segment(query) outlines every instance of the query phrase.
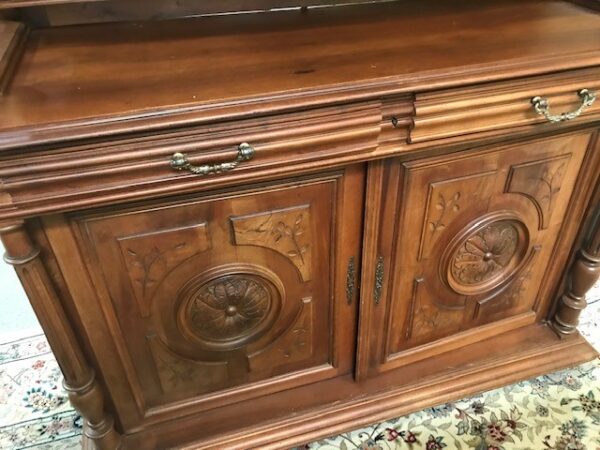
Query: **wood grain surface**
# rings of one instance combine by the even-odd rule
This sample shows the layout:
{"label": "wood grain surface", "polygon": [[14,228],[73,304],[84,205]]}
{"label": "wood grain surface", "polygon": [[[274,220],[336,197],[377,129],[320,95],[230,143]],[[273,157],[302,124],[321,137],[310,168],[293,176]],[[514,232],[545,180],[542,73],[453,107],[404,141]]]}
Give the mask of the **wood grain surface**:
{"label": "wood grain surface", "polygon": [[419,91],[480,81],[600,65],[600,16],[565,2],[498,0],[484,2],[461,0],[454,2],[412,1],[311,10],[307,13],[293,11],[155,22],[59,27],[33,31],[15,79],[0,103],[0,142],[31,143],[39,131],[51,129],[54,139],[106,133],[110,129],[131,130],[134,122],[140,126],[164,127],[206,119],[216,106],[236,105],[237,113],[253,114],[305,104],[320,95],[320,101],[335,102],[390,93]]}

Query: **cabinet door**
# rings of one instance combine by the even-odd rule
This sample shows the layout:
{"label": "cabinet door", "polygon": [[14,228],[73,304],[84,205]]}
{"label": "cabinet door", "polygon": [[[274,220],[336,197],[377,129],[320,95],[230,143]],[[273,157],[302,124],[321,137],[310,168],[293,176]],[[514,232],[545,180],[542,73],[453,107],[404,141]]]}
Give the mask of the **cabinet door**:
{"label": "cabinet door", "polygon": [[[73,227],[88,262],[88,268],[106,319],[110,323],[119,352],[114,361],[98,361],[101,368],[120,362],[129,374],[128,382],[144,413],[159,414],[162,406],[170,405],[171,411],[193,406],[194,410],[200,410],[352,372],[353,364],[357,305],[355,289],[362,221],[363,170],[361,166],[320,176],[266,185],[207,196],[194,196],[171,202],[71,216]],[[115,397],[116,407],[123,400]]]}
{"label": "cabinet door", "polygon": [[389,370],[533,322],[545,311],[548,299],[538,294],[551,279],[546,276],[556,254],[568,252],[568,246],[557,247],[570,204],[577,200],[573,193],[590,141],[590,133],[583,133],[407,162],[391,160],[374,165],[369,177],[368,201],[381,206],[368,206],[369,214],[380,215],[370,221],[374,230],[370,249],[364,252],[371,260],[364,266],[370,275],[365,278],[363,334],[369,337],[359,351],[362,373]]}

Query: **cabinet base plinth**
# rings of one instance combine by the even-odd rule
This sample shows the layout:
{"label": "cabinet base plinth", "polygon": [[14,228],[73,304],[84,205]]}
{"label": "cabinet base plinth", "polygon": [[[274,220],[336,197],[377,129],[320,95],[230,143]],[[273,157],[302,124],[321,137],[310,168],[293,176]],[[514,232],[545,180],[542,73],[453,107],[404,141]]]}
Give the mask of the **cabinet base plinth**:
{"label": "cabinet base plinth", "polygon": [[[327,381],[326,389],[337,389],[340,400],[320,407],[316,405],[290,417],[248,424],[232,433],[222,432],[206,436],[201,435],[204,420],[201,414],[190,416],[158,425],[137,433],[124,435],[123,449],[152,449],[175,448],[183,450],[216,449],[240,449],[260,448],[264,450],[285,449],[393,417],[400,416],[428,407],[447,402],[561,369],[578,365],[599,356],[593,347],[577,333],[560,339],[548,326],[536,324],[506,333],[432,358],[439,369],[434,373],[423,372],[434,363],[425,361],[408,365],[400,370],[385,374],[357,383],[349,376]],[[316,386],[303,386],[295,395],[311,395],[317,403]],[[490,351],[487,357],[482,357],[482,349],[495,347],[503,343],[507,344],[502,351]],[[84,440],[83,449],[94,450],[93,444]],[[282,411],[275,411],[273,417],[283,417]],[[415,381],[406,382],[407,377]]]}

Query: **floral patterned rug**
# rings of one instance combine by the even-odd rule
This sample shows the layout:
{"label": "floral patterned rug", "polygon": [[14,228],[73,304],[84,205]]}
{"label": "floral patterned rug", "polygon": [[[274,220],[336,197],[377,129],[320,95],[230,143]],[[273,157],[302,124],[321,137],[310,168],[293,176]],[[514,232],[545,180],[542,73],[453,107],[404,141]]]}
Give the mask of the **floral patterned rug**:
{"label": "floral patterned rug", "polygon": [[[294,450],[514,450],[600,450],[600,358],[586,364],[501,388],[473,397],[423,410],[404,417],[396,418],[354,431],[308,444]],[[580,322],[580,332],[600,351],[600,300],[595,300],[585,310]],[[592,293],[600,295],[600,289],[596,288]]]}
{"label": "floral patterned rug", "polygon": [[[470,449],[481,450],[600,450],[600,359],[575,368],[547,375],[488,392],[481,395],[431,408],[400,418],[396,418],[358,430],[305,445],[297,449],[334,450],[466,450]],[[0,344],[0,449],[23,449],[56,450],[80,449],[81,419],[72,409],[61,386],[62,376],[42,333],[38,335]],[[582,333],[593,343],[600,344],[600,300],[591,305],[586,311],[581,324]]]}
{"label": "floral patterned rug", "polygon": [[600,450],[600,359],[573,369],[562,371],[488,392],[482,395],[426,409],[405,417],[397,418],[355,431],[309,444],[298,449],[341,450],[359,449],[363,450],[420,449],[431,450],[446,449],[507,450],[511,449],[526,450],[554,449],[561,450]]}
{"label": "floral patterned rug", "polygon": [[0,344],[0,449],[36,449],[59,450],[80,448],[81,420],[69,404],[67,396],[61,387],[62,375],[43,334],[38,335]]}

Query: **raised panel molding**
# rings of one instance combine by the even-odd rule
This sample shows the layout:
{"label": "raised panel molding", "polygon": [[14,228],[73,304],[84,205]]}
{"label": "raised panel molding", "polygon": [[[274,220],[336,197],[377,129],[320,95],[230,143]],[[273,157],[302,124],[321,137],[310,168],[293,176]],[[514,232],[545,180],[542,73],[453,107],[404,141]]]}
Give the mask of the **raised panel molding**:
{"label": "raised panel molding", "polygon": [[306,298],[302,300],[302,307],[293,325],[288,329],[286,333],[267,347],[255,353],[248,356],[250,370],[269,370],[280,366],[284,364],[296,363],[311,357],[313,352],[313,341],[314,337],[313,328],[314,319],[312,298]]}
{"label": "raised panel molding", "polygon": [[[314,319],[312,297],[302,299],[295,318],[292,322],[281,334],[273,336],[261,349],[253,352],[246,342],[257,334],[244,320],[232,321],[228,323],[227,310],[220,307],[226,298],[245,302],[239,295],[241,290],[257,288],[257,284],[242,277],[232,277],[219,277],[216,282],[209,282],[202,286],[208,289],[219,289],[228,283],[232,289],[229,294],[222,292],[217,298],[213,295],[209,295],[219,313],[223,311],[223,318],[216,320],[211,315],[200,318],[211,326],[201,329],[209,335],[203,340],[204,344],[217,344],[211,354],[204,352],[202,360],[189,358],[171,349],[154,333],[147,335],[146,340],[150,349],[161,385],[164,394],[183,395],[187,393],[201,394],[243,383],[251,382],[256,374],[275,371],[281,367],[310,361],[313,355],[314,340],[313,323]],[[258,320],[257,327],[265,322],[266,308],[261,308],[268,294],[265,288],[260,295],[247,299],[246,307],[239,315],[256,312]],[[182,307],[184,315],[194,308]],[[240,336],[245,339],[244,346],[239,346]],[[199,317],[187,317],[192,322]]]}
{"label": "raised panel molding", "polygon": [[426,211],[423,225],[421,231],[421,236],[418,260],[428,257],[433,247],[447,226],[461,213],[464,208],[479,204],[482,201],[486,203],[493,187],[494,171],[485,172],[431,183],[428,190]]}
{"label": "raised panel molding", "polygon": [[539,229],[546,229],[550,222],[556,197],[560,191],[562,182],[572,155],[570,154],[544,160],[525,163],[512,166],[507,181],[506,192],[521,194],[525,196],[532,201],[538,212],[539,216]]}
{"label": "raised panel molding", "polygon": [[217,408],[244,399],[257,399],[265,387],[275,392],[350,373],[354,349],[347,333],[355,328],[357,311],[346,299],[346,263],[351,257],[360,258],[360,229],[362,204],[350,201],[361,197],[364,186],[364,167],[353,166],[330,173],[278,181],[205,195],[201,194],[158,202],[82,212],[64,218],[75,230],[77,240],[89,255],[89,274],[98,288],[99,301],[108,310],[111,326],[123,336],[117,342],[123,365],[128,364],[131,387],[136,391],[140,412],[150,420],[160,420],[176,409],[189,413]]}
{"label": "raised panel molding", "polygon": [[[576,330],[588,288],[600,277],[600,13],[580,7],[600,0],[385,1],[297,0],[0,0],[0,17],[24,22],[0,30],[0,49],[9,48],[0,65],[0,235],[6,263],[13,264],[59,364],[70,401],[81,417],[83,450],[140,450],[289,449],[355,428],[554,371],[599,356]],[[179,14],[186,11],[216,12],[240,7],[250,14]],[[178,20],[131,21],[136,17],[160,19],[159,11]]]}
{"label": "raised panel molding", "polygon": [[411,312],[409,316],[409,322],[405,334],[406,338],[412,342],[420,342],[425,338],[441,334],[443,332],[447,332],[460,329],[462,323],[465,315],[465,304],[452,307],[447,307],[436,302],[428,300],[423,293],[424,287],[424,280],[421,276],[414,280],[411,304]]}
{"label": "raised panel molding", "polygon": [[188,384],[193,383],[198,393],[204,392],[213,389],[217,385],[227,379],[228,371],[228,365],[227,361],[214,362],[210,363],[201,363],[183,358],[175,354],[166,347],[155,334],[145,336],[151,350],[162,390],[164,394],[176,391],[184,387]]}
{"label": "raised panel molding", "polygon": [[387,227],[390,220],[397,220],[393,236],[387,229],[379,232],[389,236],[378,252],[385,252],[386,245],[392,248],[390,274],[390,291],[382,301],[385,311],[379,314],[379,322],[385,321],[384,333],[377,357],[386,369],[399,366],[403,358],[417,358],[420,353],[443,351],[455,334],[464,332],[476,337],[480,326],[502,326],[505,321],[538,313],[536,289],[544,282],[544,277],[572,191],[577,172],[581,166],[589,140],[588,134],[562,136],[484,150],[456,160],[446,155],[409,163],[398,161],[389,167],[388,179],[397,179],[397,188],[390,182],[389,190],[397,189],[400,194],[397,200],[382,200],[386,210],[380,226]]}
{"label": "raised panel molding", "polygon": [[[473,316],[475,320],[484,321],[491,319],[496,315],[505,311],[510,311],[523,301],[523,295],[527,290],[534,264],[541,249],[541,245],[535,245],[527,256],[526,261],[516,277],[507,287],[496,296],[483,299],[477,302]],[[532,302],[522,302],[528,306]]]}
{"label": "raised panel molding", "polygon": [[206,222],[186,227],[169,229],[123,237],[117,239],[133,290],[137,301],[144,316],[149,314],[148,302],[163,278],[170,270],[186,259],[196,254],[208,250],[211,246]]}
{"label": "raised panel molding", "polygon": [[309,204],[296,207],[249,215],[232,217],[230,219],[233,227],[235,243],[239,245],[253,245],[268,248],[277,252],[289,259],[298,271],[303,281],[310,281],[312,277],[312,254],[311,250],[312,240],[310,209]]}

